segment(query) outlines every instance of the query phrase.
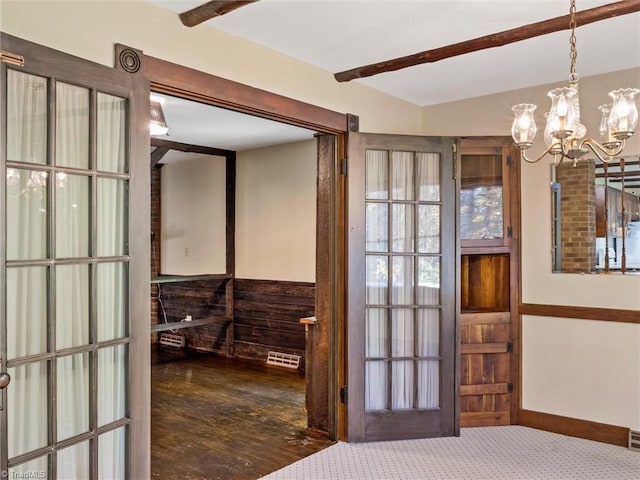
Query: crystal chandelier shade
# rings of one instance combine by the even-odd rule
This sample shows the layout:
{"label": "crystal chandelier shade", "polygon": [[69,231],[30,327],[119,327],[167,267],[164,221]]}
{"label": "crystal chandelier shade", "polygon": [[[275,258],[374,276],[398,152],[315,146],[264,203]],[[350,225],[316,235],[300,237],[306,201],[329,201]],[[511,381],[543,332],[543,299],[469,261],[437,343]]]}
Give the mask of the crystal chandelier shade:
{"label": "crystal chandelier shade", "polygon": [[512,136],[517,147],[520,151],[522,159],[530,163],[538,162],[548,154],[553,155],[556,166],[566,158],[575,162],[582,156],[591,151],[603,162],[608,162],[611,157],[619,155],[624,149],[625,141],[633,135],[638,122],[638,110],[636,104],[636,98],[640,90],[636,88],[627,88],[615,90],[609,93],[613,103],[598,107],[602,115],[599,131],[601,138],[601,143],[586,137],[586,128],[581,124],[578,77],[575,71],[575,63],[577,55],[575,31],[576,26],[575,13],[575,0],[570,0],[570,56],[571,60],[569,86],[553,89],[547,94],[551,100],[550,112],[545,113],[546,121],[544,137],[547,149],[536,159],[528,159],[524,151],[532,146],[537,131],[533,114],[536,108],[535,104],[521,104],[511,107],[515,115],[512,127]]}

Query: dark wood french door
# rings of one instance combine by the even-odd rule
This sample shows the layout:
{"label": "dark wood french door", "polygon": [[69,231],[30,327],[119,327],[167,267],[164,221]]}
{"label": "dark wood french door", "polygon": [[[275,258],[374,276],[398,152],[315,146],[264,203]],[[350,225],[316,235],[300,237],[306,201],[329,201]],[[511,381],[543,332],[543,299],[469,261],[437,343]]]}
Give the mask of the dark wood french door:
{"label": "dark wood french door", "polygon": [[456,353],[456,301],[457,267],[456,220],[455,139],[365,134],[349,134],[348,195],[348,249],[347,390],[348,440],[353,442],[457,435]]}
{"label": "dark wood french door", "polygon": [[3,181],[0,187],[0,372],[0,478],[149,478],[149,301],[148,236],[149,214],[148,85],[137,76],[109,68],[1,33],[2,50],[24,58],[24,63],[0,64],[0,114],[1,136],[0,171]]}

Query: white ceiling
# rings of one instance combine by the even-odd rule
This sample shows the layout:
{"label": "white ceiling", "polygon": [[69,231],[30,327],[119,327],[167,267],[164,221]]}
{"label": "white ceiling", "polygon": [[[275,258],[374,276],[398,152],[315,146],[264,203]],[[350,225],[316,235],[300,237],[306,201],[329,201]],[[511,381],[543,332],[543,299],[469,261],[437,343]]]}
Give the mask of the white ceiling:
{"label": "white ceiling", "polygon": [[[174,97],[154,93],[152,96],[161,102],[166,122],[169,128],[168,135],[156,137],[185,144],[204,146],[235,151],[240,151],[311,139],[316,132],[309,130],[232,111]],[[185,157],[193,158],[195,154],[185,154],[175,151],[171,151],[162,159],[161,163],[169,163]]]}
{"label": "white ceiling", "polygon": [[[390,1],[356,0],[261,0],[193,28],[216,28],[334,73],[344,70],[459,42],[567,14],[569,7],[569,0],[400,0]],[[355,81],[420,106],[432,105],[542,84],[567,81],[569,66],[569,31],[563,31],[509,45],[464,55],[434,63],[412,67]],[[164,110],[170,129],[168,140],[238,151],[312,138],[312,131],[171,97],[165,97]],[[577,74],[584,76],[636,67],[640,67],[640,12],[579,27],[576,33],[578,49]],[[205,0],[146,0],[180,14],[207,1]],[[578,11],[609,3],[614,0],[577,0]],[[182,154],[172,151],[163,159],[163,163],[180,158]]]}
{"label": "white ceiling", "polygon": [[[261,0],[193,28],[217,28],[334,73],[347,69],[432,49],[567,14],[569,9],[569,0],[406,0],[384,1],[362,0]],[[431,105],[537,85],[567,80],[569,67],[569,31],[563,31],[509,45],[464,55],[434,63],[417,66],[356,81],[420,106]],[[581,77],[640,66],[640,12],[579,27],[577,31],[578,58],[577,72]],[[183,12],[201,4],[207,0],[147,0],[176,12]],[[613,0],[577,0],[578,11],[606,4]]]}

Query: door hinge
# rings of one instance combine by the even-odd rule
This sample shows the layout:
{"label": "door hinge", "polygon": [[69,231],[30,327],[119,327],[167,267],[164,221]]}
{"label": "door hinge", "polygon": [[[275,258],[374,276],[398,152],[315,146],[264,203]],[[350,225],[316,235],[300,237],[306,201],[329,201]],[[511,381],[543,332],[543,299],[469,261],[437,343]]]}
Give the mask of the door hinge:
{"label": "door hinge", "polygon": [[24,66],[24,56],[20,55],[9,52],[4,51],[0,51],[0,61],[9,64],[22,67]]}
{"label": "door hinge", "polygon": [[506,164],[509,168],[512,164],[512,155],[510,154],[508,154],[506,160]]}
{"label": "door hinge", "polygon": [[513,238],[513,230],[512,226],[508,226],[507,229],[507,237],[509,238]]}
{"label": "door hinge", "polygon": [[455,180],[457,177],[457,168],[458,164],[457,153],[457,144],[453,142],[452,147],[452,159],[453,163],[452,174],[452,178]]}
{"label": "door hinge", "polygon": [[506,346],[507,353],[512,353],[513,351],[513,342],[508,342]]}
{"label": "door hinge", "polygon": [[508,393],[513,393],[514,389],[513,383],[508,383],[507,386]]}
{"label": "door hinge", "polygon": [[348,172],[348,160],[349,159],[345,158],[341,160],[340,167],[340,175],[345,176],[347,176]]}
{"label": "door hinge", "polygon": [[344,386],[340,388],[340,399],[341,403],[346,405],[348,402],[348,386]]}

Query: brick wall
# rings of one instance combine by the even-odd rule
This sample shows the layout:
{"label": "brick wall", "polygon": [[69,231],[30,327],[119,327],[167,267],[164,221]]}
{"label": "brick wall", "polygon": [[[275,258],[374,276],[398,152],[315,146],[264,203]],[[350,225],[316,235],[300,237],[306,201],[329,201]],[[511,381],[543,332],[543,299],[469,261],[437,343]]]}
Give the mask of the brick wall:
{"label": "brick wall", "polygon": [[595,250],[596,207],[595,188],[595,165],[593,160],[584,160],[578,162],[575,168],[571,163],[559,165],[556,170],[557,182],[561,184],[561,245],[562,271],[570,273],[587,272],[593,271],[596,265]]}

